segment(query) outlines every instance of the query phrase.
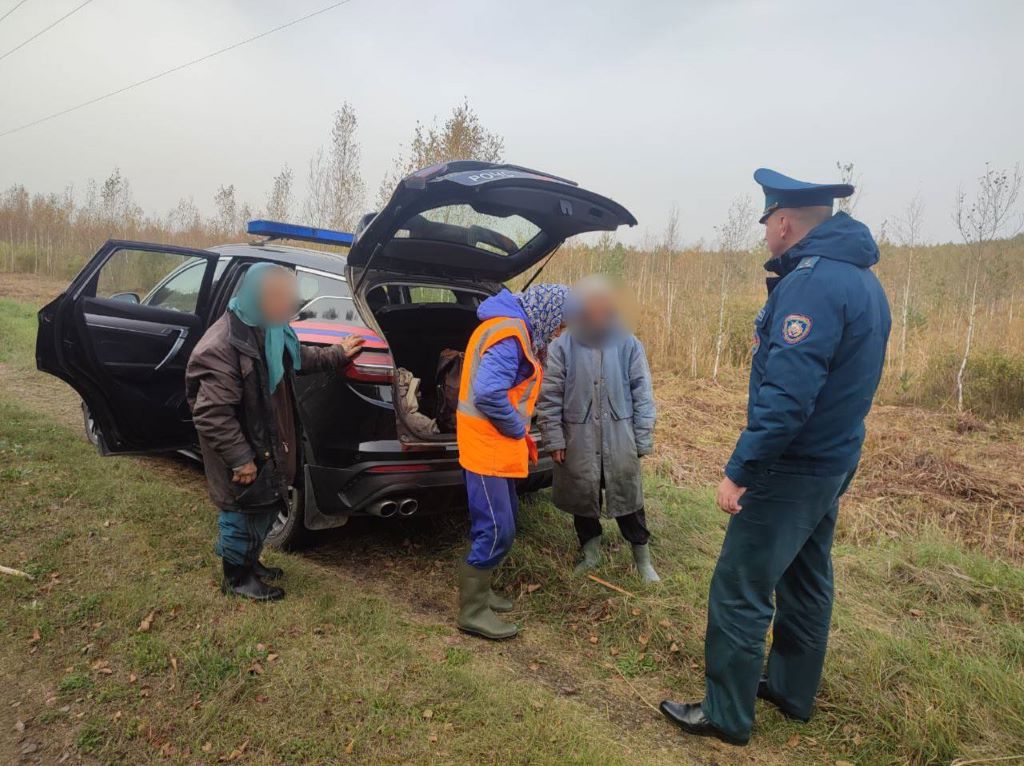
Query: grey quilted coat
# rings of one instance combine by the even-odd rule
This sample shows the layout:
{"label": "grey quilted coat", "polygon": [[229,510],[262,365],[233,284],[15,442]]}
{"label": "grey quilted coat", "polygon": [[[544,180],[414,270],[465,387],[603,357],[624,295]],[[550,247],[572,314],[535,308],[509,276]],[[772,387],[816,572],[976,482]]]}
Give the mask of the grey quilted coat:
{"label": "grey quilted coat", "polygon": [[605,490],[605,515],[611,517],[634,513],[644,506],[639,458],[652,452],[655,410],[649,366],[641,342],[634,336],[624,332],[617,333],[599,347],[588,346],[566,331],[549,346],[542,387],[537,407],[537,419],[546,451],[566,449],[566,461],[554,468],[553,502],[559,509],[575,515],[597,517],[601,515],[601,495],[602,477]]}

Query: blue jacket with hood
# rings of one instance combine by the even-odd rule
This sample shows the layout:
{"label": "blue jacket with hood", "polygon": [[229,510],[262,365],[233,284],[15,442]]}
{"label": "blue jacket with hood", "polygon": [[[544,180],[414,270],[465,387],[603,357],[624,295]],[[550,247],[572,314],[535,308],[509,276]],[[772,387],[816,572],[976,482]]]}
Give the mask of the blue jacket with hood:
{"label": "blue jacket with hood", "polygon": [[[473,403],[504,436],[519,439],[526,435],[526,425],[511,404],[508,394],[509,390],[532,374],[533,368],[515,338],[506,338],[490,346],[484,353],[472,384]],[[510,317],[523,320],[532,336],[531,324],[519,300],[506,288],[496,295],[484,300],[477,309],[478,318],[482,321],[494,318]]]}
{"label": "blue jacket with hood", "polygon": [[826,476],[852,472],[857,466],[865,433],[864,422],[881,376],[891,320],[888,302],[879,280],[869,268],[879,261],[879,250],[867,227],[841,211],[810,231],[800,242],[764,266],[779,276],[767,279],[769,298],[755,321],[754,346],[748,398],[748,421],[724,473],[739,486],[748,487],[766,470],[776,466],[795,472]]}

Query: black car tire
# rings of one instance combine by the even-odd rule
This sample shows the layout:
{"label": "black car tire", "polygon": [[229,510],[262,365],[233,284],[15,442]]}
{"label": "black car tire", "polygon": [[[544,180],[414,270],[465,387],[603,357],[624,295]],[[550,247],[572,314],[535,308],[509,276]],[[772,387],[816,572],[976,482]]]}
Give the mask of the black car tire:
{"label": "black car tire", "polygon": [[310,535],[304,524],[304,493],[302,489],[293,487],[290,492],[288,508],[287,512],[279,513],[266,539],[268,545],[283,550],[295,550],[304,546]]}
{"label": "black car tire", "polygon": [[83,399],[81,405],[85,435],[90,444],[98,448],[100,440],[100,430],[98,425],[92,415],[90,409]]}

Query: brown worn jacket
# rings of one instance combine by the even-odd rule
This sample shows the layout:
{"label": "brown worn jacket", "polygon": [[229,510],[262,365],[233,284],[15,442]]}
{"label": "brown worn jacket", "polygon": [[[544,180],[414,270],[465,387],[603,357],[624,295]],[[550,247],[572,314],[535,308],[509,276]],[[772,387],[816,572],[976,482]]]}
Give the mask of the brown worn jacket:
{"label": "brown worn jacket", "polygon": [[[210,326],[193,351],[186,369],[186,394],[199,438],[211,500],[221,511],[266,512],[280,508],[287,502],[286,459],[272,404],[260,334],[228,311]],[[302,345],[300,374],[343,368],[350,362],[340,347],[320,348]],[[253,460],[259,470],[253,484],[243,486],[232,481],[233,470]],[[301,447],[301,423],[296,410],[294,419],[297,432],[295,450]],[[287,382],[294,383],[294,370],[286,364]]]}

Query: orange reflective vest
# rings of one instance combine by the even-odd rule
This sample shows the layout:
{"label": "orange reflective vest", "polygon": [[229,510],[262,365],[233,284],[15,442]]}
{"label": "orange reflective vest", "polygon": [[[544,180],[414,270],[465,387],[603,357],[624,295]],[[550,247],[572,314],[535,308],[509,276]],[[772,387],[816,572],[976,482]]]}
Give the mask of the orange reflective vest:
{"label": "orange reflective vest", "polygon": [[524,354],[533,367],[533,373],[508,391],[510,402],[522,418],[525,426],[529,430],[541,384],[542,367],[533,354],[526,325],[521,319],[498,317],[483,321],[469,339],[462,370],[456,425],[460,465],[465,469],[482,475],[515,478],[522,478],[528,476],[528,448],[525,439],[515,439],[503,435],[473,403],[473,383],[483,355],[488,348],[503,339],[513,337],[519,342]]}

